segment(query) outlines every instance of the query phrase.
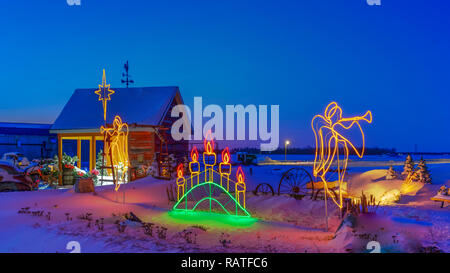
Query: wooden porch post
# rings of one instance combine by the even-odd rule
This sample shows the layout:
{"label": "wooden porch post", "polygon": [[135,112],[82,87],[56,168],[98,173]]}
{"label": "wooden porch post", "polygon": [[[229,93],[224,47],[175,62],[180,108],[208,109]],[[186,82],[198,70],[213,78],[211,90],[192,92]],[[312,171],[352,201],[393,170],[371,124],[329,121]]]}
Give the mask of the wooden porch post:
{"label": "wooden porch post", "polygon": [[91,146],[90,144],[91,151],[90,155],[91,153],[90,160],[91,158],[90,171],[92,171],[94,169],[96,169],[96,140],[95,136],[91,136]]}
{"label": "wooden porch post", "polygon": [[59,170],[58,179],[58,183],[61,187],[62,183],[62,152],[63,154],[62,147],[62,138],[60,134],[57,135],[58,139],[58,164]]}
{"label": "wooden porch post", "polygon": [[77,167],[80,168],[81,168],[81,139],[79,138],[77,138],[77,158],[78,156]]}

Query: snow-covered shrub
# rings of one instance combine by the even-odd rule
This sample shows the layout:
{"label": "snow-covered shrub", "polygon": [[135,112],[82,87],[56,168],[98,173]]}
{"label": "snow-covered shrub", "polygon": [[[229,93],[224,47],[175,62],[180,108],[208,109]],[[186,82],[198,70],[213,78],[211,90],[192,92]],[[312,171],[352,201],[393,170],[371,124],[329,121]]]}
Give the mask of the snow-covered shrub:
{"label": "snow-covered shrub", "polygon": [[431,177],[430,173],[426,164],[426,162],[422,157],[418,164],[417,169],[415,173],[415,177],[418,182],[427,183],[431,183]]}
{"label": "snow-covered shrub", "polygon": [[397,175],[394,169],[393,168],[392,164],[389,168],[388,173],[387,171],[386,179],[389,180],[395,179],[397,176]]}
{"label": "snow-covered shrub", "polygon": [[414,180],[414,165],[415,165],[410,154],[408,154],[407,158],[406,158],[403,171],[401,174],[405,176],[406,179],[410,179]]}
{"label": "snow-covered shrub", "polygon": [[438,196],[439,195],[447,196],[450,195],[450,188],[448,188],[444,185],[442,186],[441,186],[438,192]]}

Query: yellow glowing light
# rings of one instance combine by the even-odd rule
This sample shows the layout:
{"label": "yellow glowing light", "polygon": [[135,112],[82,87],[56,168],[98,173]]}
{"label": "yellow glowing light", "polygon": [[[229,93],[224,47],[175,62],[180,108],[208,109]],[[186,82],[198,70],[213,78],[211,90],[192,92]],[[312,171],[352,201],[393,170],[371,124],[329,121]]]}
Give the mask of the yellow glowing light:
{"label": "yellow glowing light", "polygon": [[288,141],[287,139],[285,142],[285,145],[289,145],[290,143],[289,139]]}
{"label": "yellow glowing light", "polygon": [[[365,144],[364,133],[359,122],[361,121],[372,122],[372,115],[371,111],[367,111],[363,116],[358,116],[347,118],[342,118],[342,110],[336,102],[331,102],[326,108],[323,115],[316,115],[312,120],[311,125],[314,132],[316,148],[315,153],[314,168],[313,173],[315,177],[320,177],[324,185],[324,191],[329,192],[326,175],[336,158],[337,163],[339,191],[339,200],[335,200],[334,194],[329,194],[336,205],[343,208],[342,186],[347,166],[349,155],[349,146],[354,150],[358,157],[362,158],[364,154]],[[362,134],[362,147],[360,152],[349,139],[343,135],[338,131],[343,131],[351,129],[355,124]],[[339,148],[340,144],[344,151],[344,159],[340,160]],[[315,128],[315,122],[318,122],[320,127]]]}
{"label": "yellow glowing light", "polygon": [[[214,140],[213,140],[211,131],[208,131],[207,135],[205,136],[204,143],[204,147],[205,151],[203,154],[203,160],[205,167],[205,182],[209,181],[210,182],[214,181],[213,180],[213,173],[214,167],[216,164],[216,155],[214,152]],[[208,176],[209,174],[209,178],[208,180]],[[207,139],[209,138],[210,140]]]}
{"label": "yellow glowing light", "polygon": [[107,101],[112,99],[111,98],[110,96],[115,93],[115,91],[110,89],[110,84],[106,84],[106,81],[105,70],[103,69],[102,85],[99,85],[99,89],[95,91],[95,94],[99,95],[99,101],[102,101],[104,113],[104,119],[106,122],[107,105]]}
{"label": "yellow glowing light", "polygon": [[243,168],[239,167],[236,173],[237,180],[238,180],[236,184],[235,185],[235,189],[236,199],[239,204],[240,202],[240,197],[242,194],[243,199],[243,203],[241,204],[245,209],[245,197],[246,187],[243,170],[241,169]]}
{"label": "yellow glowing light", "polygon": [[231,174],[230,154],[229,149],[227,146],[222,152],[222,161],[219,165],[220,181],[220,185],[223,186],[222,182],[224,176],[227,181],[227,191],[229,191],[229,181],[230,181],[229,177]]}
{"label": "yellow glowing light", "polygon": [[183,175],[183,164],[180,164],[177,168],[177,178],[176,182],[177,186],[177,200],[179,200],[184,194],[185,190],[185,186],[186,180]]}
{"label": "yellow glowing light", "polygon": [[124,181],[128,170],[129,165],[128,154],[128,125],[122,122],[121,116],[115,116],[113,123],[113,127],[109,128],[102,126],[100,130],[105,137],[105,139],[109,139],[109,145],[105,146],[105,151],[113,157],[109,159],[113,162],[111,162],[115,169],[117,173],[117,181],[115,181],[115,191],[119,191],[118,190],[120,186],[119,181]]}
{"label": "yellow glowing light", "polygon": [[193,178],[196,177],[197,179],[197,185],[199,184],[200,170],[200,164],[198,161],[198,159],[199,157],[197,148],[194,146],[191,151],[191,161],[189,164],[189,168],[191,176],[191,189],[193,186]]}

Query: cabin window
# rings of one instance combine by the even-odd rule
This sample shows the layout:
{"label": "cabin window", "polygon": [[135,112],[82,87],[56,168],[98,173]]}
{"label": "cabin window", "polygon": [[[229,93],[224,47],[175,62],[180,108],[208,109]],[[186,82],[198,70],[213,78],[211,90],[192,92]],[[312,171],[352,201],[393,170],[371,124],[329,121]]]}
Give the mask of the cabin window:
{"label": "cabin window", "polygon": [[[63,153],[64,153],[72,157],[75,156],[77,156],[77,140],[75,139],[63,139],[62,142],[62,147]],[[77,164],[77,162],[74,163]]]}
{"label": "cabin window", "polygon": [[81,169],[88,172],[90,167],[90,140],[86,140],[82,139],[80,143],[81,145],[80,165],[80,169]]}

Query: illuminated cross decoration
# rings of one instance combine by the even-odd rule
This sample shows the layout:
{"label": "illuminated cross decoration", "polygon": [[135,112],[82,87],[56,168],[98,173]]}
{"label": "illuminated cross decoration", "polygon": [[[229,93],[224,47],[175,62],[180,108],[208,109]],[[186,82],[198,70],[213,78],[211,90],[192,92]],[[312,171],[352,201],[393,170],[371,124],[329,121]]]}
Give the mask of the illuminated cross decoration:
{"label": "illuminated cross decoration", "polygon": [[110,96],[115,93],[115,91],[110,89],[110,84],[106,84],[106,81],[105,70],[103,69],[102,85],[99,85],[99,89],[95,91],[95,94],[99,95],[99,101],[102,101],[103,105],[104,115],[104,119],[106,123],[107,102],[109,100],[111,100]]}

